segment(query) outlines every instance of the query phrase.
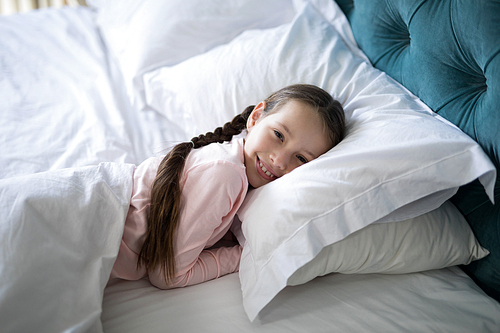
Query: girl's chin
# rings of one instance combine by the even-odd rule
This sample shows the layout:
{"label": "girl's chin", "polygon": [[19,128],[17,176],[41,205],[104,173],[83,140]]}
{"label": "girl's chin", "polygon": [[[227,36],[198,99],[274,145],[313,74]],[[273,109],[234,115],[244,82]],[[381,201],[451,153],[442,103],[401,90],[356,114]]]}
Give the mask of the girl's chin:
{"label": "girl's chin", "polygon": [[255,189],[260,187],[266,184],[266,182],[262,181],[249,181],[249,185],[253,188]]}

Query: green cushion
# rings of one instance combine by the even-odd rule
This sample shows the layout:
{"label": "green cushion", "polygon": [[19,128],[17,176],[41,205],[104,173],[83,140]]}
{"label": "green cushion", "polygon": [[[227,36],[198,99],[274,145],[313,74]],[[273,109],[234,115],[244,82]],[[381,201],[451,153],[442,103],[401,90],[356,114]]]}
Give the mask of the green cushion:
{"label": "green cushion", "polygon": [[[500,171],[500,1],[494,0],[336,0],[350,22],[356,41],[375,67],[385,71],[419,97],[433,110],[456,125],[480,144]],[[494,206],[488,199],[481,185],[477,181],[461,188],[452,201],[464,214],[480,243],[491,252],[486,258],[472,263],[464,268],[489,295],[500,301],[500,178],[496,179]]]}

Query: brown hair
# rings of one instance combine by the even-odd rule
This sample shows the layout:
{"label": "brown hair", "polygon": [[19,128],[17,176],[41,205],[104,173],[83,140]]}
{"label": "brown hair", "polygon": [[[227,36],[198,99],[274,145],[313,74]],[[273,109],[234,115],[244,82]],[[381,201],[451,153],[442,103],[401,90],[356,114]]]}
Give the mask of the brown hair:
{"label": "brown hair", "polygon": [[[214,142],[220,143],[231,140],[233,136],[241,133],[246,127],[248,118],[255,106],[248,106],[240,115],[235,117],[229,122],[211,132],[194,137],[190,142],[181,143],[175,146],[163,159],[158,168],[157,174],[152,186],[146,238],[140,252],[137,267],[145,266],[148,272],[160,267],[167,284],[172,280],[175,275],[174,237],[178,222],[181,206],[181,193],[180,182],[186,158],[193,148],[199,148]],[[343,139],[345,131],[345,125],[344,112],[340,103],[332,98],[327,92],[315,86],[309,85],[293,85],[284,88],[272,94],[265,101],[264,116],[276,111],[290,100],[297,100],[308,104],[317,109],[324,123],[333,147]]]}

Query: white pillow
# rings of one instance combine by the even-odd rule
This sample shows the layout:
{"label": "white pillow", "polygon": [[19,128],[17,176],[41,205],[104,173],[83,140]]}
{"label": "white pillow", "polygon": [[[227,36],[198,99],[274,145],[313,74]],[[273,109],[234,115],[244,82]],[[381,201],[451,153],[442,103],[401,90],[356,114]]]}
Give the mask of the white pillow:
{"label": "white pillow", "polygon": [[[459,130],[435,114],[399,84],[350,51],[331,24],[310,4],[306,4],[291,23],[272,29],[248,31],[227,44],[174,66],[158,69],[144,75],[147,101],[151,108],[187,128],[187,136],[193,136],[221,125],[249,105],[257,103],[272,92],[292,83],[311,83],[324,88],[343,104],[348,120],[348,135],[342,142],[328,153],[263,187],[249,193],[238,214],[243,222],[242,229],[247,241],[240,267],[244,305],[250,320],[282,289],[295,271],[310,261],[325,247],[374,222],[388,222],[408,219],[437,208],[454,193],[458,187],[479,177],[492,198],[495,175],[495,168],[479,146]],[[328,17],[343,15],[339,10]],[[185,81],[186,76],[197,79]]]}
{"label": "white pillow", "polygon": [[290,21],[295,13],[292,0],[210,0],[140,0],[92,0],[88,4],[97,10],[97,23],[109,50],[120,68],[132,105],[137,108],[143,108],[142,81],[141,73],[165,65],[173,65],[194,55],[202,53],[218,45],[226,43],[245,30],[251,28],[267,28],[276,26]]}
{"label": "white pillow", "polygon": [[384,223],[374,223],[348,236],[344,239],[331,245],[324,247],[315,258],[297,270],[289,277],[287,285],[297,285],[305,283],[319,276],[334,272],[349,274],[383,273],[392,274],[402,274],[442,268],[457,265],[464,265],[484,257],[490,253],[480,246],[466,220],[456,207],[447,200],[442,206],[432,211],[414,218],[398,222]]}

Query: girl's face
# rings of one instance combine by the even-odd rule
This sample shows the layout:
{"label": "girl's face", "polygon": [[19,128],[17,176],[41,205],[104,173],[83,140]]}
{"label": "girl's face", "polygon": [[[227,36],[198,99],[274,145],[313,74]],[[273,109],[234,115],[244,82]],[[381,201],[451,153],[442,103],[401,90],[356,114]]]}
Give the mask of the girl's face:
{"label": "girl's face", "polygon": [[324,125],[317,111],[307,104],[292,99],[284,105],[276,112],[263,116],[263,111],[266,105],[264,101],[257,105],[249,117],[247,124],[248,133],[245,139],[244,151],[246,171],[250,185],[255,188],[262,186],[288,173],[297,167],[306,163],[316,158],[330,149],[332,145],[325,132]]}

